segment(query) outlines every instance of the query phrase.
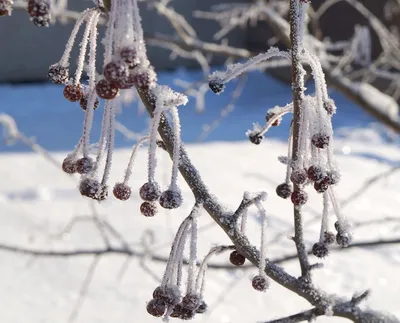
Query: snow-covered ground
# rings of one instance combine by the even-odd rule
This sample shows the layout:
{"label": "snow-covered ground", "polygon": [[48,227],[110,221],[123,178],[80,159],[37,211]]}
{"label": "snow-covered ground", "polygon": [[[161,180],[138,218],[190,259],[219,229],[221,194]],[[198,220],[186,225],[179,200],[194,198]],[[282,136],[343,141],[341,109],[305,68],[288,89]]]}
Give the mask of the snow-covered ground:
{"label": "snow-covered ground", "polygon": [[[193,198],[187,186],[181,182],[185,204],[177,211],[162,211],[153,218],[144,218],[138,210],[140,203],[137,190],[146,180],[146,149],[140,150],[130,183],[135,192],[129,201],[121,202],[112,198],[101,204],[94,204],[81,197],[77,189],[78,178],[66,175],[42,156],[28,151],[21,145],[10,147],[0,145],[0,292],[1,298],[0,323],[27,323],[68,322],[72,316],[75,322],[161,322],[147,314],[145,307],[154,289],[158,284],[154,276],[161,277],[166,264],[132,257],[116,254],[106,254],[100,257],[78,313],[74,313],[86,275],[93,262],[94,255],[78,255],[67,257],[56,257],[23,255],[9,250],[13,246],[31,250],[56,251],[104,249],[104,239],[93,221],[80,221],[67,232],[62,232],[72,219],[96,214],[114,228],[135,251],[143,251],[143,241],[152,232],[154,239],[152,249],[155,255],[167,256],[176,228],[193,206]],[[269,216],[268,251],[271,260],[295,253],[294,245],[288,238],[292,229],[292,204],[275,196],[275,187],[284,180],[285,167],[276,159],[287,152],[285,137],[288,120],[278,129],[273,129],[261,146],[251,145],[244,137],[244,132],[251,127],[251,122],[262,122],[265,110],[273,105],[287,103],[291,89],[262,75],[252,77],[236,109],[204,143],[192,143],[201,131],[202,125],[211,122],[219,113],[224,97],[211,98],[203,115],[194,114],[192,105],[181,110],[183,134],[191,158],[211,190],[225,205],[233,210],[238,206],[244,191],[266,191],[270,194],[265,205]],[[400,245],[386,245],[372,248],[357,248],[335,251],[324,261],[324,268],[314,272],[315,280],[323,290],[348,297],[368,289],[373,291],[365,304],[375,309],[390,312],[400,318]],[[250,278],[258,272],[254,269],[224,271],[209,268],[204,298],[211,308],[207,314],[197,316],[192,322],[251,323],[292,314],[310,307],[305,301],[274,283],[265,294],[252,290]],[[387,171],[400,163],[399,141],[390,142],[368,123],[372,120],[335,94],[339,107],[335,120],[338,136],[335,148],[343,179],[337,187],[338,196],[343,203],[363,186],[368,178]],[[78,108],[61,100],[60,87],[47,86],[0,87],[2,111],[14,116],[21,131],[28,135],[36,135],[38,142],[51,151],[51,155],[61,162],[79,136],[82,115]],[[346,202],[342,211],[354,224],[354,242],[400,237],[400,171],[377,182],[356,198]],[[200,221],[199,258],[203,257],[214,244],[229,244],[228,239],[203,211]],[[309,188],[310,200],[305,209],[307,246],[311,246],[318,239],[319,217],[322,207],[322,198]],[[131,142],[120,137],[112,168],[111,183],[121,180],[129,158]],[[127,108],[119,119],[132,130],[139,131],[147,122],[131,108]],[[166,186],[172,165],[164,152],[159,152],[158,180]],[[251,210],[248,230],[252,242],[258,245],[259,233],[255,209]],[[297,261],[293,260],[281,264],[293,275],[300,273]],[[213,263],[228,264],[228,254],[216,256]],[[342,319],[322,317],[317,322],[338,322]],[[118,246],[119,240],[107,232],[111,245]],[[360,226],[359,223],[373,220],[379,223]],[[170,82],[171,76],[165,73],[160,78]],[[262,90],[267,83],[271,96]],[[394,218],[394,221],[378,222],[385,218]],[[188,76],[183,71],[172,76]]]}

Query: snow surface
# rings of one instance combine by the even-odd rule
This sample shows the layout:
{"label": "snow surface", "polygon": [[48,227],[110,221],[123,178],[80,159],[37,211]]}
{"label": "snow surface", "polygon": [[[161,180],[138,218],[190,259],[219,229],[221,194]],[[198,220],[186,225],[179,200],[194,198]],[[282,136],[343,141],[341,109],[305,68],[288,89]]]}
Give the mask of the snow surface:
{"label": "snow surface", "polygon": [[[267,108],[288,103],[289,87],[274,82],[262,75],[254,76],[235,110],[212,135],[207,143],[187,143],[189,155],[213,193],[227,206],[233,210],[239,205],[244,192],[268,191],[269,195],[265,205],[268,217],[267,240],[267,254],[272,260],[295,252],[294,244],[287,238],[292,232],[292,204],[277,197],[273,190],[285,179],[285,167],[276,158],[287,153],[287,117],[278,129],[272,129],[259,147],[249,143],[244,134],[253,122],[262,122]],[[78,222],[69,233],[59,234],[74,217],[92,215],[91,203],[80,196],[77,187],[79,177],[70,177],[51,164],[42,156],[30,152],[21,145],[9,148],[0,143],[0,245],[12,245],[40,250],[73,250],[85,248],[104,248],[104,243],[93,222]],[[1,298],[0,323],[67,323],[78,299],[81,287],[94,256],[62,257],[33,257],[4,251],[0,246],[0,294]],[[149,272],[148,267],[161,279],[165,264],[146,261],[147,268],[140,266],[138,258],[132,258],[122,278],[120,272],[127,260],[126,256],[113,254],[101,256],[85,299],[74,322],[141,322],[162,322],[147,315],[145,307],[158,283]],[[366,304],[377,310],[387,311],[400,318],[400,245],[387,245],[379,248],[357,248],[333,252],[324,262],[325,267],[315,271],[314,276],[318,285],[326,291],[349,297],[370,288],[372,293]],[[266,294],[252,290],[250,279],[259,271],[255,268],[248,270],[207,270],[205,298],[211,311],[195,318],[192,322],[229,323],[252,323],[293,314],[310,307],[308,303],[273,282]],[[35,135],[60,163],[73,147],[79,135],[83,115],[78,108],[61,100],[60,87],[42,86],[0,87],[2,100],[1,112],[10,113],[16,120],[21,131],[28,135]],[[339,200],[344,201],[362,186],[365,180],[400,164],[398,141],[390,142],[368,124],[372,120],[335,94],[338,110],[333,120],[342,128],[335,142],[335,151],[343,178],[337,189]],[[142,251],[141,241],[146,230],[154,232],[154,254],[168,256],[170,244],[180,222],[189,214],[194,202],[188,187],[179,179],[184,200],[183,207],[174,211],[161,210],[155,218],[144,218],[139,211],[138,189],[147,179],[147,148],[139,149],[130,181],[133,191],[131,199],[123,203],[112,198],[101,204],[94,204],[100,217],[108,221],[136,251]],[[343,213],[353,222],[376,220],[391,216],[399,221],[353,228],[355,242],[399,237],[400,171],[368,188],[365,193],[343,207]],[[194,142],[203,124],[212,121],[229,90],[217,98],[203,115],[195,115],[191,105],[181,108],[183,140]],[[198,255],[200,259],[216,244],[229,244],[228,238],[203,211],[197,220],[200,229]],[[309,188],[310,199],[305,209],[306,241],[309,247],[318,240],[323,199]],[[121,181],[130,156],[132,142],[119,138],[119,147],[116,151],[110,176],[110,184]],[[163,188],[168,187],[172,165],[165,152],[159,150],[156,177]],[[255,207],[249,210],[247,228],[251,241],[258,246],[260,242],[259,218]],[[129,106],[120,118],[128,127],[132,121],[135,132],[147,123],[137,116]],[[282,264],[293,276],[300,273],[298,262],[293,260]],[[228,264],[228,253],[213,257],[213,263]],[[316,322],[339,322],[343,319],[323,317]],[[267,81],[271,95],[267,97],[261,88]],[[170,80],[171,75],[161,74],[161,80]],[[186,72],[180,71],[173,76],[189,76]],[[110,236],[112,245],[118,246],[118,241]]]}

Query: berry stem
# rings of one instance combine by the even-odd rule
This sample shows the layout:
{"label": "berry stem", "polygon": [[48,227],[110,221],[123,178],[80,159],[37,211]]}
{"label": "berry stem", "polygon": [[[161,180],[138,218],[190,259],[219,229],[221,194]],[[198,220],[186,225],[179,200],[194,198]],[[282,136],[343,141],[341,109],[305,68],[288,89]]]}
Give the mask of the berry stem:
{"label": "berry stem", "polygon": [[267,279],[267,277],[265,273],[266,262],[267,244],[266,236],[267,226],[267,218],[265,209],[261,203],[257,201],[256,205],[258,209],[261,216],[261,233],[260,252],[259,271],[259,275]]}
{"label": "berry stem", "polygon": [[150,137],[149,136],[145,136],[138,140],[138,141],[134,146],[132,151],[130,159],[127,167],[125,171],[125,174],[123,182],[125,184],[127,184],[129,180],[132,173],[132,169],[137,153],[139,149]]}
{"label": "berry stem", "polygon": [[105,37],[105,41],[104,62],[104,66],[112,60],[112,53],[114,37],[115,28],[116,14],[117,1],[113,1],[110,9],[106,32]]}
{"label": "berry stem", "polygon": [[292,154],[293,136],[293,125],[291,124],[289,132],[288,147],[288,161],[286,167],[286,174],[285,183],[288,184],[290,183],[290,178],[292,166]]}
{"label": "berry stem", "polygon": [[332,187],[329,187],[327,191],[331,200],[337,219],[341,228],[344,232],[347,232],[348,230],[348,225],[346,217],[342,214],[338,203],[336,195]]}
{"label": "berry stem", "polygon": [[326,190],[323,194],[323,209],[321,225],[320,233],[320,237],[319,241],[320,243],[324,243],[325,239],[325,233],[327,230],[328,226],[328,222],[329,202],[329,196],[327,191]]}
{"label": "berry stem", "polygon": [[114,148],[115,132],[115,116],[116,100],[112,100],[110,104],[109,113],[109,118],[108,141],[108,146],[106,162],[102,180],[101,184],[105,186],[108,180],[111,167]]}
{"label": "berry stem", "polygon": [[187,294],[191,294],[195,288],[195,281],[194,277],[197,258],[197,235],[198,233],[197,218],[199,214],[200,206],[196,204],[193,208],[190,215],[191,219],[191,232],[190,247],[189,264],[188,273],[187,290]]}
{"label": "berry stem", "polygon": [[163,110],[163,104],[160,99],[156,99],[156,106],[154,111],[151,125],[150,140],[149,149],[148,151],[149,155],[148,160],[148,182],[154,182],[155,175],[155,171],[157,164],[157,159],[156,154],[157,142],[156,144],[157,138],[158,128]]}
{"label": "berry stem", "polygon": [[172,169],[171,182],[169,188],[170,189],[176,191],[177,189],[178,169],[180,160],[180,156],[181,138],[180,139],[181,130],[180,121],[177,107],[171,107],[170,111],[172,115],[173,122],[174,136],[173,159],[173,165]]}

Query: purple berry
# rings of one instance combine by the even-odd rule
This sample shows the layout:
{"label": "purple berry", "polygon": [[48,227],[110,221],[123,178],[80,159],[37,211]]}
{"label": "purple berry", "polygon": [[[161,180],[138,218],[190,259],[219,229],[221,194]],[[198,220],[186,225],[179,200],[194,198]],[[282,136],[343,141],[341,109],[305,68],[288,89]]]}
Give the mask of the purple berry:
{"label": "purple berry", "polygon": [[329,255],[329,251],[326,244],[324,243],[318,242],[313,245],[312,250],[313,255],[314,255],[319,258],[324,258]]}
{"label": "purple berry", "polygon": [[291,199],[292,203],[296,206],[304,205],[307,201],[308,199],[308,195],[305,191],[301,190],[296,190],[298,191],[294,191],[291,195]]}
{"label": "purple berry", "polygon": [[65,173],[72,174],[76,173],[77,171],[76,161],[70,157],[66,157],[63,162],[62,164],[62,168]]}
{"label": "purple berry", "polygon": [[174,209],[179,208],[182,204],[183,200],[180,191],[176,190],[170,190],[170,189],[165,191],[161,194],[159,202],[162,207],[166,209]]}
{"label": "purple berry", "polygon": [[160,197],[161,193],[160,187],[159,187],[158,183],[154,182],[148,182],[144,184],[143,184],[139,191],[139,194],[142,199],[149,202],[155,201]]}
{"label": "purple berry", "polygon": [[252,280],[252,287],[256,290],[261,292],[265,292],[267,290],[268,286],[268,282],[266,278],[261,275],[256,275]]}
{"label": "purple berry", "polygon": [[79,84],[69,84],[65,86],[63,93],[65,98],[70,101],[72,102],[76,102],[80,100],[82,98],[83,94],[82,86]]}
{"label": "purple berry", "polygon": [[181,303],[182,303],[182,306],[190,310],[194,311],[200,306],[201,302],[201,296],[197,294],[188,294],[184,296]]}
{"label": "purple berry", "polygon": [[324,243],[329,245],[334,243],[335,241],[335,235],[334,233],[329,231],[325,231],[324,234]]}
{"label": "purple berry", "polygon": [[148,217],[152,217],[158,212],[157,207],[157,206],[154,202],[150,202],[146,201],[142,203],[140,207],[140,211],[144,216]]}
{"label": "purple berry", "polygon": [[69,73],[68,68],[57,63],[50,66],[48,72],[48,76],[49,80],[55,84],[66,84],[68,81]]}
{"label": "purple berry", "polygon": [[146,308],[148,313],[153,316],[158,317],[160,317],[164,315],[166,309],[166,305],[165,304],[162,300],[154,299],[148,303]]}
{"label": "purple berry", "polygon": [[85,157],[78,159],[76,162],[76,168],[78,173],[81,174],[86,174],[90,173],[93,168],[93,160],[89,157]]}
{"label": "purple berry", "polygon": [[224,91],[225,86],[221,81],[216,79],[213,79],[209,81],[209,86],[213,93],[214,92],[215,94],[219,94]]}
{"label": "purple berry", "polygon": [[258,133],[250,133],[248,137],[251,143],[258,145],[262,142],[263,138],[263,136]]}
{"label": "purple berry", "polygon": [[329,187],[329,181],[327,177],[326,177],[321,180],[317,182],[314,182],[314,189],[319,193],[324,193]]}
{"label": "purple berry", "polygon": [[306,171],[302,170],[293,170],[291,174],[290,179],[294,184],[300,185],[305,184],[308,178]]}
{"label": "purple berry", "polygon": [[329,144],[330,139],[329,135],[322,133],[317,133],[312,136],[312,144],[316,147],[322,149],[326,148]]}
{"label": "purple berry", "polygon": [[115,85],[109,82],[105,79],[102,79],[96,83],[96,92],[99,97],[103,99],[109,100],[113,99],[118,95],[119,91],[118,87]]}
{"label": "purple berry", "polygon": [[235,250],[236,251],[232,251],[229,258],[231,263],[236,266],[242,266],[245,262],[246,258]]}
{"label": "purple berry", "polygon": [[120,61],[112,61],[104,66],[104,69],[103,73],[106,80],[110,83],[115,83],[122,82],[127,78],[129,74],[129,70],[127,65],[124,62]]}
{"label": "purple berry", "polygon": [[286,183],[281,183],[283,184],[278,185],[276,189],[276,192],[278,196],[284,199],[286,199],[290,197],[292,192],[291,186],[290,185]]}
{"label": "purple berry", "polygon": [[113,193],[116,198],[120,200],[125,201],[129,199],[131,195],[131,188],[127,185],[123,183],[116,183],[113,189]]}
{"label": "purple berry", "polygon": [[313,165],[308,168],[307,173],[308,177],[311,181],[315,182],[319,181],[323,179],[324,175],[323,169],[319,166]]}

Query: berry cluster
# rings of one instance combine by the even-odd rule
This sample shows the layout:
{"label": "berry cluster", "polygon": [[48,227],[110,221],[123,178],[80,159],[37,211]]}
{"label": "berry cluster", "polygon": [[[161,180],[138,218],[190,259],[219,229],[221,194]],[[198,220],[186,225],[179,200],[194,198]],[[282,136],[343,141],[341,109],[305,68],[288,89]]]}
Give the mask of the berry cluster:
{"label": "berry cluster", "polygon": [[27,9],[30,16],[31,21],[37,26],[40,27],[49,27],[51,18],[50,9],[50,3],[46,0],[29,0],[28,3],[28,7]]}
{"label": "berry cluster", "polygon": [[14,1],[12,0],[0,0],[0,17],[2,16],[11,15],[12,7]]}

